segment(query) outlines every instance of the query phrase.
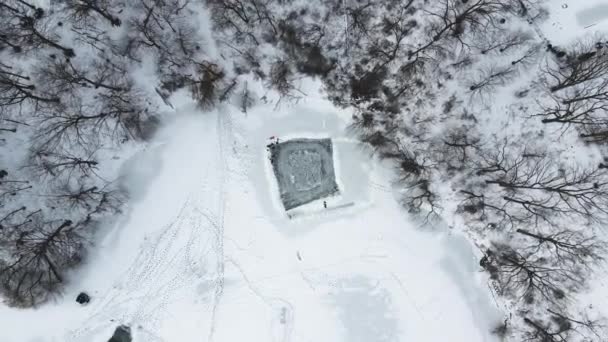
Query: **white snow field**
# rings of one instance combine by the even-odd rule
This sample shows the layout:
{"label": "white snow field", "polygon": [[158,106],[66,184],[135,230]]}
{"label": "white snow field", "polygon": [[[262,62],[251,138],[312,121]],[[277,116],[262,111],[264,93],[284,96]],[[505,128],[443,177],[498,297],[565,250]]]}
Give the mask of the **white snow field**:
{"label": "white snow field", "polygon": [[[469,242],[442,227],[418,228],[398,204],[391,190],[389,166],[380,164],[344,133],[350,113],[340,112],[315,92],[319,84],[305,86],[308,97],[293,105],[260,104],[245,115],[229,106],[220,112],[202,113],[183,100],[176,108],[177,116],[143,152],[127,164],[128,181],[134,188],[136,197],[126,218],[108,232],[87,265],[81,269],[61,299],[33,310],[19,310],[0,306],[2,342],[106,342],[118,324],[131,325],[135,342],[171,341],[366,342],[411,341],[498,341],[489,331],[503,318],[487,290]],[[290,219],[281,207],[265,147],[270,135],[282,137],[329,137],[334,139],[336,173],[341,195],[327,200],[330,207],[353,202],[344,209],[324,210],[318,202],[301,208],[298,216]],[[73,301],[79,290],[91,293],[92,301],[84,307]]]}

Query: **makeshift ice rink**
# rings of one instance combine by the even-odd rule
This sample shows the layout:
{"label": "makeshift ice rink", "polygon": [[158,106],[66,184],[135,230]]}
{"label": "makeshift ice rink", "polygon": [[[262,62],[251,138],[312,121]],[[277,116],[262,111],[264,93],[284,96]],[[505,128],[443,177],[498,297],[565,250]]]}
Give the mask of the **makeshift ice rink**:
{"label": "makeshift ice rink", "polygon": [[[337,194],[339,191],[335,177],[333,155],[333,145],[331,139],[313,139],[302,138],[279,142],[272,142],[268,145],[269,156],[279,189],[281,200],[285,209],[289,210],[316,200]],[[328,207],[324,202],[324,208]]]}

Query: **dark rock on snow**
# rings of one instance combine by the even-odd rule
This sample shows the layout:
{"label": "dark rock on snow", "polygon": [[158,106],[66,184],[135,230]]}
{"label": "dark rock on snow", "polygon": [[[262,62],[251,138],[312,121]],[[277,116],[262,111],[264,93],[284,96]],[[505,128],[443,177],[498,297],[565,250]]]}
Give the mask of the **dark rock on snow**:
{"label": "dark rock on snow", "polygon": [[87,293],[83,292],[82,292],[77,296],[76,301],[80,304],[85,304],[90,302],[90,297]]}
{"label": "dark rock on snow", "polygon": [[109,341],[107,342],[130,342],[132,341],[131,330],[129,326],[122,325],[117,327],[113,335]]}

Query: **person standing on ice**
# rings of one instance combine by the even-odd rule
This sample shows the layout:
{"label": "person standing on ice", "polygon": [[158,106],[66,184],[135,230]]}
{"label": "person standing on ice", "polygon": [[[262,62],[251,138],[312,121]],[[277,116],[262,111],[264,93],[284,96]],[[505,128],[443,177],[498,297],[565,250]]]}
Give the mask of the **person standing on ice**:
{"label": "person standing on ice", "polygon": [[278,144],[278,137],[274,136],[269,137],[270,142],[267,146],[267,148],[268,150],[274,146]]}
{"label": "person standing on ice", "polygon": [[272,141],[271,144],[274,145],[279,144],[279,140],[280,141],[278,136],[274,136],[274,135],[268,138]]}

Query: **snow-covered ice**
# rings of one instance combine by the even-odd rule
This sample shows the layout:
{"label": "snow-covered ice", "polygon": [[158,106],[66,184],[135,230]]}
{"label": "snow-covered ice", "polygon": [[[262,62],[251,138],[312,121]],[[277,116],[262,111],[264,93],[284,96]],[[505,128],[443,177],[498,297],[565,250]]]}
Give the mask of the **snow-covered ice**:
{"label": "snow-covered ice", "polygon": [[576,15],[577,21],[580,26],[587,27],[591,27],[600,23],[604,21],[608,21],[608,3],[599,3],[595,5],[595,6],[581,10]]}
{"label": "snow-covered ice", "polygon": [[[245,115],[229,107],[210,113],[198,112],[190,102],[176,106],[177,116],[145,150],[127,164],[127,181],[139,189],[126,218],[106,233],[95,254],[65,292],[65,297],[35,310],[0,309],[3,325],[2,342],[106,342],[117,325],[126,324],[132,328],[135,341],[323,341],[374,342],[397,341],[495,341],[489,330],[503,319],[481,280],[475,254],[464,240],[443,227],[423,228],[415,226],[399,205],[391,189],[389,166],[374,161],[366,151],[346,135],[345,126],[350,113],[340,112],[316,95],[296,105],[283,106],[274,112],[272,104],[258,106]],[[279,200],[265,151],[269,131],[278,136],[330,136],[336,143],[336,173],[343,191],[333,204],[353,202],[355,206],[329,212],[309,208],[301,219],[291,220],[276,205]],[[86,306],[79,306],[73,299],[82,290],[89,292],[93,300]]]}

